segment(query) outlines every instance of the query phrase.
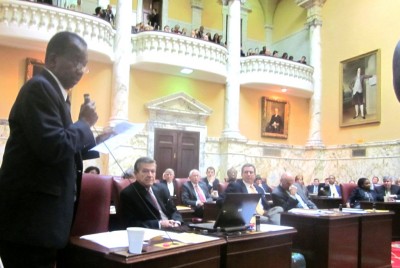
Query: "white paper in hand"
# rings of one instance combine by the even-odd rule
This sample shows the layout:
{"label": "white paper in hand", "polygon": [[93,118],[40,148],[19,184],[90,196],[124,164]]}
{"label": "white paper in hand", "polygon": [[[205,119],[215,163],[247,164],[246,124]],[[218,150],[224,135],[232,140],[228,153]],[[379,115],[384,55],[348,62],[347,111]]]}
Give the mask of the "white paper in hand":
{"label": "white paper in hand", "polygon": [[118,124],[113,128],[115,135],[94,147],[91,150],[100,152],[101,153],[107,154],[115,149],[119,146],[126,140],[130,138],[138,133],[144,129],[145,124],[138,124],[126,122],[122,122]]}

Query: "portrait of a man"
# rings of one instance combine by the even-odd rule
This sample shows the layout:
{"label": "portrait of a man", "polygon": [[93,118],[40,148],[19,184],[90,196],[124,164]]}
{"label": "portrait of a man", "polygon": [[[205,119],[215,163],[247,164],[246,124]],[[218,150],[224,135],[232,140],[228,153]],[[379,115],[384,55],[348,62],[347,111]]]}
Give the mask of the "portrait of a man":
{"label": "portrait of a man", "polygon": [[262,120],[261,124],[262,130],[262,136],[270,137],[283,138],[287,138],[287,130],[288,116],[289,110],[287,101],[274,100],[264,97],[262,99]]}

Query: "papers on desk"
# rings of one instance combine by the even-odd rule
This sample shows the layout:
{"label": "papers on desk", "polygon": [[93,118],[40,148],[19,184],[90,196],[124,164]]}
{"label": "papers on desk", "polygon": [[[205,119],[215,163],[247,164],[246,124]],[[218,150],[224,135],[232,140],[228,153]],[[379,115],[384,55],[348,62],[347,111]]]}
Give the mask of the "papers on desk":
{"label": "papers on desk", "polygon": [[266,224],[260,224],[260,231],[265,232],[269,232],[280,231],[294,229],[293,227],[285,226],[276,225]]}
{"label": "papers on desk", "polygon": [[337,214],[337,211],[328,210],[314,209],[306,209],[298,208],[294,208],[288,211],[288,212],[296,214],[307,215],[320,216],[324,216],[333,215]]}
{"label": "papers on desk", "polygon": [[[152,239],[155,239],[159,237],[181,242],[186,244],[190,244],[206,242],[219,239],[218,238],[200,235],[189,233],[180,233],[168,232],[161,230],[145,229],[144,241],[146,242]],[[126,230],[122,230],[118,231],[108,232],[86,235],[79,238],[86,239],[105,247],[109,249],[118,248],[128,247],[128,236]]]}
{"label": "papers on desk", "polygon": [[365,214],[368,213],[367,211],[362,209],[348,208],[344,208],[343,207],[342,212],[347,213]]}

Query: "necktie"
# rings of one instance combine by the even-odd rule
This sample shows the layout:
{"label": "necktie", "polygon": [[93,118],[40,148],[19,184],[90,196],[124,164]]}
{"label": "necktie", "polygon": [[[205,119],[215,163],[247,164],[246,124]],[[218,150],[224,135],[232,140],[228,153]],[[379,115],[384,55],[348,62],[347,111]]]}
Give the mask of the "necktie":
{"label": "necktie", "polygon": [[[257,205],[256,209],[256,213],[259,215],[264,215],[264,210],[260,202]],[[251,193],[258,193],[254,186],[252,185],[250,185],[250,189]]]}
{"label": "necktie", "polygon": [[197,184],[196,183],[195,188],[196,192],[199,198],[202,203],[206,202],[206,198],[205,198],[204,194]]}
{"label": "necktie", "polygon": [[69,110],[70,110],[71,104],[69,96],[67,96],[66,102],[68,109]]}
{"label": "necktie", "polygon": [[151,188],[149,188],[148,192],[152,200],[153,205],[156,207],[159,212],[161,216],[161,219],[164,220],[168,220],[168,218],[163,212],[160,207],[158,202]]}

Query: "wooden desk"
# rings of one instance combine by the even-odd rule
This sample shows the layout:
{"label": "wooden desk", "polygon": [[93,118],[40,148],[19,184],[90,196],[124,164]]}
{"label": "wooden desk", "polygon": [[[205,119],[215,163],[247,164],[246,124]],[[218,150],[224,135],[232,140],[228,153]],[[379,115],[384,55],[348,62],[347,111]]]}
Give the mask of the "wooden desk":
{"label": "wooden desk", "polygon": [[[379,210],[387,210],[392,211],[394,212],[394,216],[392,222],[392,241],[396,241],[400,240],[400,203],[396,202],[375,202],[376,209]],[[360,202],[361,208],[366,209],[371,209],[373,203],[371,202]]]}
{"label": "wooden desk", "polygon": [[82,239],[78,237],[72,237],[67,248],[67,267],[82,268],[126,268],[130,267],[141,268],[161,267],[165,268],[172,267],[192,267],[205,268],[220,267],[221,246],[226,243],[224,239],[220,239],[204,243],[194,244],[167,249],[158,249],[154,247],[147,248],[148,252],[128,257],[118,255],[111,253],[109,249],[90,241]]}
{"label": "wooden desk", "polygon": [[232,268],[241,268],[245,267],[258,268],[274,267],[279,268],[291,268],[292,239],[297,230],[292,229],[288,230],[273,232],[262,232],[252,233],[234,236],[229,236],[225,237],[227,242],[223,247],[223,254],[221,257],[221,267]]}
{"label": "wooden desk", "polygon": [[309,195],[310,200],[315,203],[319,210],[320,209],[324,209],[339,208],[339,205],[342,204],[342,200],[341,198],[337,198],[327,197],[323,196]]}
{"label": "wooden desk", "polygon": [[391,243],[390,239],[391,235],[391,223],[392,213],[350,214],[338,214],[334,216],[321,216],[303,215],[288,213],[282,213],[281,225],[285,225],[295,227],[298,232],[294,237],[293,244],[293,248],[304,255],[306,259],[307,267],[316,267],[320,268],[327,267],[355,267],[364,268],[391,267]]}
{"label": "wooden desk", "polygon": [[291,226],[297,229],[297,233],[294,237],[293,242],[293,246],[294,250],[304,255],[306,259],[307,268],[357,267],[358,259],[358,232],[359,230],[358,215],[330,216],[320,216],[300,215],[284,212],[281,217],[281,225]]}

